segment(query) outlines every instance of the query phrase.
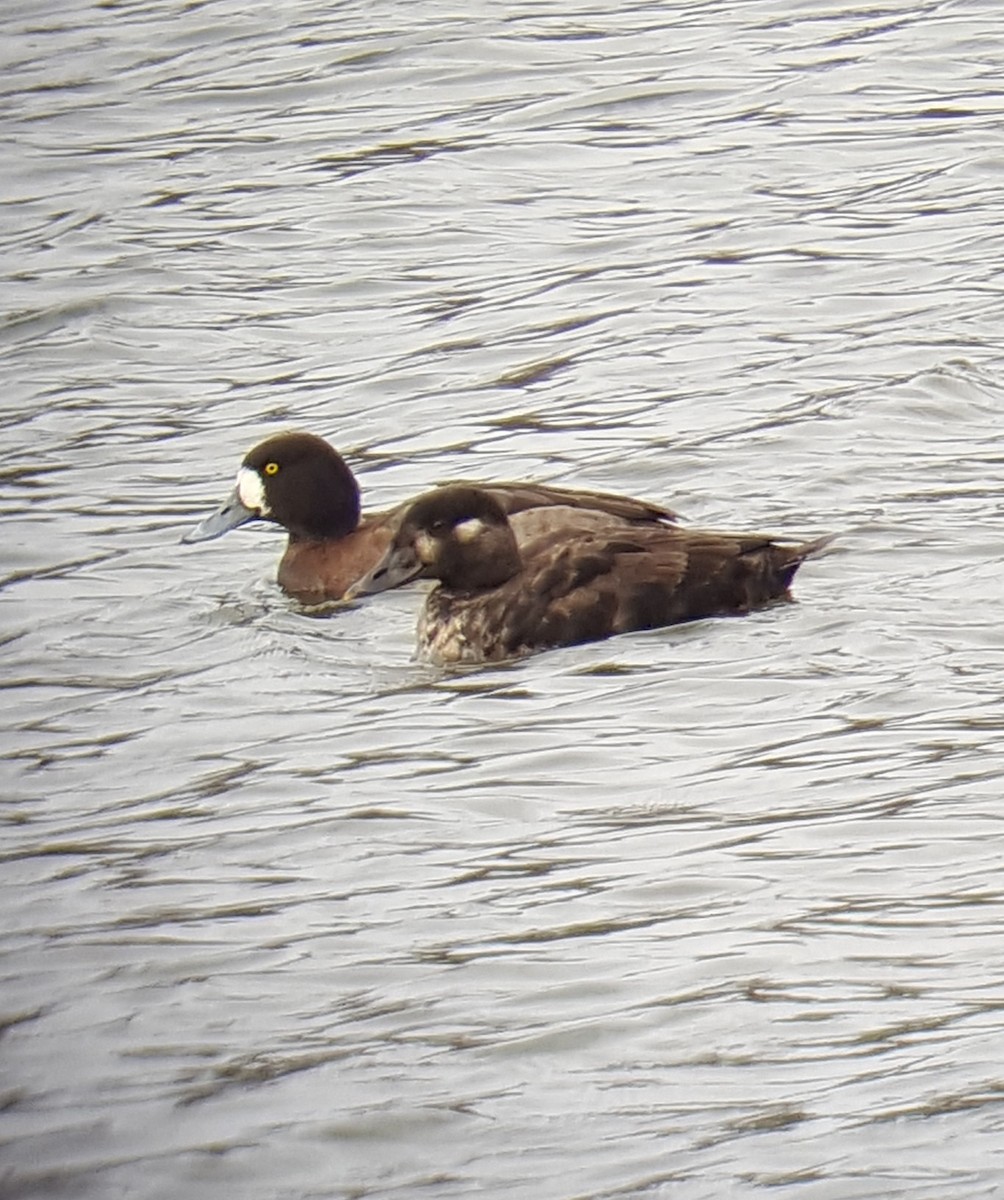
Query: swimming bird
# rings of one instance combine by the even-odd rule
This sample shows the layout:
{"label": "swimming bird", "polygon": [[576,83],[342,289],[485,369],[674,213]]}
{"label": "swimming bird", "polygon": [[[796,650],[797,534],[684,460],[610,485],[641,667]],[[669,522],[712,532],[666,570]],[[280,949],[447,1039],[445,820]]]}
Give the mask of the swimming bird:
{"label": "swimming bird", "polygon": [[710,616],[745,613],[772,600],[790,599],[788,588],[801,562],[831,539],[792,544],[758,534],[736,534],[667,526],[578,521],[576,513],[565,510],[564,523],[527,539],[520,539],[521,512],[508,516],[489,491],[469,486],[447,486],[420,496],[403,516],[381,561],[349,590],[349,598],[379,592],[422,577],[440,581],[427,597],[418,624],[418,656],[441,664],[493,662],[520,657],[534,651],[604,639],[623,632],[650,629]]}
{"label": "swimming bird", "polygon": [[[322,437],[302,432],[289,432],[270,437],[249,451],[238,470],[235,488],[219,509],[182,537],[182,542],[193,543],[213,539],[256,518],[276,523],[288,530],[288,543],[278,569],[278,583],[286,593],[308,605],[341,598],[352,583],[375,566],[387,548],[411,502],[368,516],[361,515],[359,485],[342,456]],[[521,536],[536,536],[568,520],[561,515],[575,509],[581,522],[617,523],[662,526],[675,521],[675,514],[667,508],[627,496],[529,483],[504,482],[480,485],[505,513],[526,513]]]}

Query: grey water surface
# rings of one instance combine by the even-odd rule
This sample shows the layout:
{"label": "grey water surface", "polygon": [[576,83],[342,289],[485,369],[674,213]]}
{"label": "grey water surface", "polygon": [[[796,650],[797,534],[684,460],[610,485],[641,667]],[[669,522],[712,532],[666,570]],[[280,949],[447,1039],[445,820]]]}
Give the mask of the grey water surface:
{"label": "grey water surface", "polygon": [[[947,1200],[1004,1195],[1004,633],[1001,626],[1004,435],[1004,29],[998,0],[685,0],[679,3],[521,3],[10,0],[0,17],[2,361],[2,983],[0,987],[0,1193],[6,1198],[365,1198]],[[840,539],[797,577],[797,604],[542,655],[513,666],[450,674],[411,662],[415,591],[320,615],[300,611],[273,584],[279,532],[251,527],[198,547],[177,538],[224,497],[243,452],[264,435],[293,426],[330,436],[352,462],[371,506],[397,501],[446,477],[527,478],[622,490],[671,504],[693,523]]]}

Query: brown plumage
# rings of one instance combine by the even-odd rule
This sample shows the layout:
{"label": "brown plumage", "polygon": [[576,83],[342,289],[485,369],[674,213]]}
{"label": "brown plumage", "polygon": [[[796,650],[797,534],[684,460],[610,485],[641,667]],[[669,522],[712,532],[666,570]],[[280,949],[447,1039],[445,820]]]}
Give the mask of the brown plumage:
{"label": "brown plumage", "polygon": [[[373,568],[385,552],[411,501],[383,512],[361,517],[359,486],[348,465],[324,439],[307,433],[285,433],[270,438],[250,450],[240,466],[235,489],[219,509],[181,539],[186,542],[209,540],[258,517],[279,524],[288,530],[289,540],[278,570],[278,582],[284,591],[307,604],[340,599],[353,582]],[[561,513],[576,509],[582,522],[664,525],[676,519],[671,510],[626,496],[554,487],[542,484],[504,482],[480,485],[506,513],[533,513],[520,537],[534,537],[564,523]]]}
{"label": "brown plumage", "polygon": [[654,628],[708,616],[745,613],[772,600],[789,598],[789,584],[803,559],[830,540],[788,545],[769,537],[654,526],[631,527],[611,521],[582,521],[575,512],[565,511],[564,524],[531,538],[520,540],[521,513],[509,519],[490,494],[472,487],[446,487],[419,498],[403,518],[382,561],[350,590],[351,596],[380,591],[422,576],[441,581],[428,597],[419,622],[419,655],[443,663],[500,661],[543,649],[603,639],[619,633]]}

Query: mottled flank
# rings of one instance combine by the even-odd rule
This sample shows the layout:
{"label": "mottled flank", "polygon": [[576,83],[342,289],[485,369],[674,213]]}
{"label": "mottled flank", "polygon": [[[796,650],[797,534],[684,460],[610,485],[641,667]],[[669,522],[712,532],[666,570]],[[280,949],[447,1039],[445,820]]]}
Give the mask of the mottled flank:
{"label": "mottled flank", "polygon": [[[289,541],[278,570],[278,583],[286,593],[309,605],[341,598],[353,582],[372,569],[382,556],[410,506],[410,501],[384,512],[361,516],[359,486],[349,466],[324,439],[308,433],[283,433],[254,446],[242,462],[236,488],[219,509],[182,538],[185,542],[206,541],[257,518],[277,523],[288,531]],[[670,509],[628,496],[518,482],[479,484],[507,514],[536,514],[521,538],[532,537],[568,523],[567,511],[577,510],[581,520],[664,526],[676,520]],[[555,507],[561,510],[558,515],[547,515]]]}
{"label": "mottled flank", "polygon": [[[517,513],[511,521],[485,490],[454,486],[421,497],[405,517],[382,563],[353,589],[358,594],[374,592],[418,576],[440,579],[440,586],[430,593],[418,626],[419,655],[441,663],[477,663],[518,657],[537,650],[603,639],[619,633],[658,627],[710,616],[745,613],[772,600],[788,598],[791,580],[804,558],[823,547],[829,539],[791,545],[763,535],[722,533],[665,526],[630,526],[591,514],[584,518],[566,509],[566,524],[527,537],[534,520]],[[481,532],[476,539],[456,537],[457,527],[477,520]]]}

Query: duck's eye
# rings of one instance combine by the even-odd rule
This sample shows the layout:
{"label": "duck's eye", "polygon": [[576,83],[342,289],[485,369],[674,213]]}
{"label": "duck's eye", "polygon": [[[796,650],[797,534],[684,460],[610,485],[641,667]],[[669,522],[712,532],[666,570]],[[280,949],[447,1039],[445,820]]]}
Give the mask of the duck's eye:
{"label": "duck's eye", "polygon": [[268,461],[263,468],[264,474],[268,476],[273,476],[277,474],[279,470],[279,464],[274,461]]}

